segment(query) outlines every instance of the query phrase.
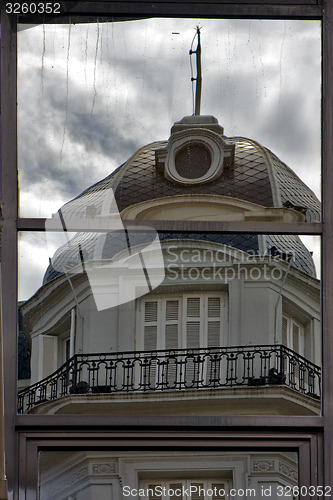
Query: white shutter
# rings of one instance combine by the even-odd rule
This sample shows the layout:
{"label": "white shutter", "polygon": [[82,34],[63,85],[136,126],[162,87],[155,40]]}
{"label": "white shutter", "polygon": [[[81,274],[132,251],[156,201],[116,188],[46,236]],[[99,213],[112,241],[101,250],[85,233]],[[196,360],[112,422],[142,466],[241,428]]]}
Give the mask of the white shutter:
{"label": "white shutter", "polygon": [[221,331],[221,297],[208,297],[207,317],[207,347],[219,347],[221,343],[220,333]]}
{"label": "white shutter", "polygon": [[[140,348],[145,350],[166,349],[166,350],[183,348],[184,349],[189,349],[213,347],[220,347],[223,345],[221,337],[222,331],[222,325],[225,320],[223,312],[224,303],[222,295],[209,295],[205,293],[198,295],[185,295],[181,298],[163,297],[159,297],[153,300],[145,300],[143,303],[144,308],[142,321],[143,331],[141,339]],[[288,336],[285,331],[284,337]]]}
{"label": "white shutter", "polygon": [[208,340],[207,345],[208,343],[208,347],[220,347],[220,322],[214,321],[208,321],[207,334]]}
{"label": "white shutter", "polygon": [[198,348],[200,345],[200,321],[187,321],[186,326],[186,348],[190,349],[194,348]]}
{"label": "white shutter", "polygon": [[157,322],[157,305],[158,305],[157,301],[146,301],[145,304],[145,323],[148,323]]}
{"label": "white shutter", "polygon": [[196,317],[194,318],[200,317],[200,297],[188,297],[187,300],[187,317],[189,318]]}
{"label": "white shutter", "polygon": [[146,301],[144,304],[144,339],[143,346],[144,350],[153,350],[157,349],[157,345],[158,311],[158,301]]}
{"label": "white shutter", "polygon": [[[157,300],[144,301],[143,334],[143,350],[152,351],[157,349],[158,331],[158,315],[159,305]],[[155,387],[156,381],[156,360],[152,360],[148,366],[136,364],[135,375],[136,380],[141,384],[145,384],[146,389]]]}
{"label": "white shutter", "polygon": [[147,489],[148,487],[149,493],[148,499],[151,500],[160,500],[161,498],[161,496],[156,494],[155,490],[156,486],[163,486],[161,485],[154,484],[152,485],[148,484]]}
{"label": "white shutter", "polygon": [[217,493],[212,495],[212,500],[225,500],[226,496],[221,494],[226,490],[226,485],[223,483],[212,483],[212,488],[214,492],[217,491],[215,492]]}
{"label": "white shutter", "polygon": [[220,318],[221,310],[221,301],[220,297],[208,297],[208,317],[211,318]]}
{"label": "white shutter", "polygon": [[282,344],[288,347],[289,342],[287,341],[289,340],[288,337],[288,319],[284,314],[282,317]]}
{"label": "white shutter", "polygon": [[167,298],[166,303],[166,322],[173,321],[178,321],[179,319],[179,300],[168,300]]}
{"label": "white shutter", "polygon": [[292,325],[292,340],[293,350],[299,353],[300,341],[299,343],[300,337],[300,328],[298,324],[296,324],[293,320]]}
{"label": "white shutter", "polygon": [[165,305],[165,349],[178,349],[179,347],[179,300],[168,300],[167,298]]}
{"label": "white shutter", "polygon": [[144,350],[156,350],[157,340],[157,326],[151,326],[145,325],[144,340]]}
{"label": "white shutter", "polygon": [[178,349],[178,329],[179,331],[178,325],[174,324],[167,324],[165,327],[165,348],[166,350],[173,349]]}
{"label": "white shutter", "polygon": [[303,356],[304,356],[305,352],[304,328],[302,325],[293,321],[292,324],[292,330],[293,348],[297,353]]}
{"label": "white shutter", "polygon": [[[203,493],[202,493],[205,489],[204,483],[191,482],[191,486],[194,487],[196,487],[196,491],[194,491],[191,495],[191,500],[202,500],[203,498]],[[200,490],[201,488],[201,492]]]}
{"label": "white shutter", "polygon": [[[170,490],[174,490],[172,491],[178,490],[182,490],[183,484],[182,482],[177,482],[179,483],[171,483],[168,485]],[[171,499],[169,500],[183,500],[183,495],[170,494],[169,498]],[[159,497],[162,498],[164,497]]]}
{"label": "white shutter", "polygon": [[[180,299],[165,299],[164,319],[163,323],[164,331],[161,333],[164,337],[165,349],[178,349],[180,346],[180,320],[179,316],[180,312]],[[179,368],[177,371],[177,358],[173,357],[169,357],[167,366],[164,366],[164,374],[163,381],[167,383],[168,387],[177,387],[177,382],[179,382]]]}
{"label": "white shutter", "polygon": [[304,334],[304,327],[290,316],[284,315],[282,317],[282,343],[300,355],[304,356],[305,343]]}
{"label": "white shutter", "polygon": [[200,347],[200,331],[201,321],[200,317],[201,307],[201,297],[187,297],[186,304],[186,330],[185,347],[189,349],[194,348]]}

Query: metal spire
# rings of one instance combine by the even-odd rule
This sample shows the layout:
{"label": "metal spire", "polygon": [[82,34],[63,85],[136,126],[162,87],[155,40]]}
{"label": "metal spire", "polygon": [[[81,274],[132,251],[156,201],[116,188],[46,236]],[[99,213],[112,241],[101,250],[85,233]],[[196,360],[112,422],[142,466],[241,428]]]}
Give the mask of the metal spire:
{"label": "metal spire", "polygon": [[196,81],[195,109],[194,114],[196,115],[200,115],[201,97],[202,82],[201,59],[201,52],[200,33],[200,29],[198,25],[197,28],[196,34],[198,38],[197,50],[193,51],[192,48],[189,52],[191,56],[194,52],[196,54],[197,76],[196,78],[191,77],[191,82]]}

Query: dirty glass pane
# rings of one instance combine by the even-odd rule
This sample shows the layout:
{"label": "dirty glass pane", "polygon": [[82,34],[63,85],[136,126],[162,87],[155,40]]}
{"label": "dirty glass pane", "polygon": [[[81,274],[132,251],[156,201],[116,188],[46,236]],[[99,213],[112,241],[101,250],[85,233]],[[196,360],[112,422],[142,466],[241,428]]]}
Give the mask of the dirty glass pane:
{"label": "dirty glass pane", "polygon": [[234,452],[218,452],[196,451],[191,453],[171,450],[166,452],[148,451],[137,452],[93,451],[72,452],[68,451],[44,451],[39,453],[39,500],[84,500],[108,498],[113,500],[123,498],[155,500],[159,499],[168,500],[225,500],[229,498],[299,498],[298,492],[306,493],[307,487],[298,484],[298,454],[294,452],[258,452],[254,451]]}
{"label": "dirty glass pane", "polygon": [[46,233],[25,232],[20,235],[19,248],[20,331],[18,412],[23,413],[210,415],[312,415],[320,413],[321,348],[320,305],[320,238],[292,235],[274,235],[172,232],[158,234],[152,228],[126,225],[122,227],[116,217],[110,220],[89,218],[77,219],[68,204],[53,220]]}
{"label": "dirty glass pane", "polygon": [[[211,20],[207,19],[152,19],[110,22],[66,24],[24,25],[18,35],[18,121],[20,201],[20,215],[26,217],[49,217],[68,201],[88,189],[92,192],[104,186],[114,190],[116,202],[123,219],[219,220],[320,221],[320,103],[321,57],[320,21]],[[197,68],[195,52],[190,59],[189,50],[197,50],[196,25],[201,27],[202,94],[200,115],[193,118],[196,87]],[[121,171],[116,169],[125,163]]]}

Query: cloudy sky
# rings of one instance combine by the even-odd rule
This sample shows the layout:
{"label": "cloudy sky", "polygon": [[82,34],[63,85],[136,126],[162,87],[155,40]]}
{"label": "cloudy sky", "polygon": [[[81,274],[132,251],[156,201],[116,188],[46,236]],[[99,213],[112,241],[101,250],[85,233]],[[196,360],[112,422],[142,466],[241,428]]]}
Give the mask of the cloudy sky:
{"label": "cloudy sky", "polygon": [[[106,176],[125,161],[140,147],[152,141],[168,139],[173,122],[193,113],[189,51],[197,24],[201,27],[202,47],[203,86],[201,114],[214,114],[224,127],[226,136],[243,136],[255,139],[270,149],[293,169],[319,196],[320,192],[320,94],[321,55],[320,23],[315,21],[291,21],[164,19],[153,19],[128,22],[67,25],[39,25],[19,32],[19,78],[18,82],[19,138],[19,170],[21,217],[48,217],[90,185]],[[51,255],[49,249],[42,250],[41,235],[24,234],[20,244],[21,266],[26,276],[21,281],[21,298],[28,298],[34,290],[37,276],[41,277]]]}

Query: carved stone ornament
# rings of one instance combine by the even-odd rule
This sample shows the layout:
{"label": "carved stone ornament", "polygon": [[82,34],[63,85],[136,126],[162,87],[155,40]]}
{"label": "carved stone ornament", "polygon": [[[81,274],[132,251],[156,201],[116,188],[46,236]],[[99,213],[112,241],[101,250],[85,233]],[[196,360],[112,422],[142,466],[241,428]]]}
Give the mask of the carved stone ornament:
{"label": "carved stone ornament", "polygon": [[256,459],[254,460],[253,461],[253,471],[256,472],[267,472],[274,471],[274,460]]}
{"label": "carved stone ornament", "polygon": [[108,474],[112,474],[116,473],[116,464],[114,463],[94,463],[92,466],[92,471],[94,475],[99,475],[99,474],[103,475]]}
{"label": "carved stone ornament", "polygon": [[279,472],[285,476],[294,480],[297,481],[298,477],[298,474],[296,469],[292,467],[281,461],[279,461]]}

